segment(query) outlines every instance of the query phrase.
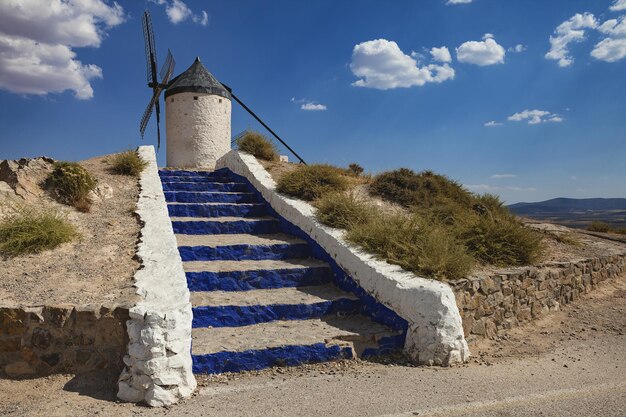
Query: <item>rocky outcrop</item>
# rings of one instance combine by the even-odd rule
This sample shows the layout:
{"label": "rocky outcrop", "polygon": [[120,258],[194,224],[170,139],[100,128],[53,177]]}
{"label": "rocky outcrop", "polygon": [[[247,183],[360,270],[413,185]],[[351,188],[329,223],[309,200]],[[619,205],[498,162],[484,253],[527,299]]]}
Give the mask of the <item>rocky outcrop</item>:
{"label": "rocky outcrop", "polygon": [[6,160],[0,161],[0,193],[9,197],[14,196],[18,196],[25,200],[31,200],[42,196],[44,192],[40,185],[52,171],[54,162],[53,158],[43,157],[35,158],[24,158],[17,160]]}

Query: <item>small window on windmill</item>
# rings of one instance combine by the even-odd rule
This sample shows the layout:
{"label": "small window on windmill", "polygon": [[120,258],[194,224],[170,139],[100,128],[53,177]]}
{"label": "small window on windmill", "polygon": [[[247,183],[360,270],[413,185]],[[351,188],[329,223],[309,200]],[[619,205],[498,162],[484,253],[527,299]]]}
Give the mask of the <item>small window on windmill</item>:
{"label": "small window on windmill", "polygon": [[222,103],[222,99],[220,97],[219,102],[220,103]]}
{"label": "small window on windmill", "polygon": [[171,102],[174,102],[174,98],[171,98]]}
{"label": "small window on windmill", "polygon": [[194,96],[193,98],[194,100],[198,100],[198,96]]}

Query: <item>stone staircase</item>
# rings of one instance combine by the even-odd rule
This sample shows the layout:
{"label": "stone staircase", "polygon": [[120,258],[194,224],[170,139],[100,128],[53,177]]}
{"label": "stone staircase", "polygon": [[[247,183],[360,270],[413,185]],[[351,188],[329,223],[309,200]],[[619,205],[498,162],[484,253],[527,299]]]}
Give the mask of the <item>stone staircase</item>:
{"label": "stone staircase", "polygon": [[260,369],[278,365],[285,366],[390,353],[401,349],[404,341],[403,321],[383,317],[389,312],[374,305],[371,297],[351,288],[342,272],[314,256],[320,252],[312,247],[312,243],[291,233],[295,227],[278,217],[247,181],[223,168],[214,172],[165,170],[159,172],[187,278],[193,309],[192,352],[194,373],[218,373]]}

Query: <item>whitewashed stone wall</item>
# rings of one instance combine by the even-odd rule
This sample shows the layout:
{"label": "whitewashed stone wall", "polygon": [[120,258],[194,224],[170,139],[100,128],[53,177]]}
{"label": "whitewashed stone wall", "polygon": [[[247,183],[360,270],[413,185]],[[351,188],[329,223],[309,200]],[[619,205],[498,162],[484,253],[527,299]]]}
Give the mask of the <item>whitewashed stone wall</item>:
{"label": "whitewashed stone wall", "polygon": [[203,93],[183,92],[166,97],[166,131],[167,167],[213,169],[217,159],[229,152],[231,148],[231,100],[217,95]]}
{"label": "whitewashed stone wall", "polygon": [[316,221],[313,207],[308,203],[280,195],[275,191],[276,185],[270,175],[253,156],[235,151],[231,151],[217,161],[216,168],[228,168],[237,174],[246,177],[277,212],[288,221],[299,227],[321,246],[361,287],[383,304],[408,321],[409,327],[405,344],[405,353],[416,362],[433,365],[446,365],[468,361],[470,353],[463,332],[461,317],[451,288],[444,283],[419,277],[396,266],[377,260],[370,255],[350,246],[342,237],[342,231],[323,226]]}
{"label": "whitewashed stone wall", "polygon": [[179,254],[159,176],[153,146],[141,146],[138,151],[140,155],[148,164],[140,179],[140,194],[136,212],[142,221],[141,238],[137,253],[142,265],[134,275],[134,285],[141,300],[129,310],[130,319],[127,323],[129,341],[127,354],[124,358],[125,368],[120,376],[118,384],[118,398],[131,402],[144,402],[151,406],[163,406],[172,404],[191,395],[197,386],[192,371],[191,343],[192,313],[190,299],[181,259]]}

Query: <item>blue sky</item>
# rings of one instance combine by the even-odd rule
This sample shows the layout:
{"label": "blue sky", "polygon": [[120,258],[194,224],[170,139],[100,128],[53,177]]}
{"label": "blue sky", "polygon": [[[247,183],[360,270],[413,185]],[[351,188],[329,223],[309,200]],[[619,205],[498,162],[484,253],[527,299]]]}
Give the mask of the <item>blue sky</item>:
{"label": "blue sky", "polygon": [[[41,0],[2,0],[0,16],[0,159],[48,155],[58,159],[79,160],[157,141],[153,119],[142,142],[137,126],[151,93],[146,86],[141,14],[145,7],[151,9],[159,58],[163,59],[169,47],[177,60],[176,74],[187,68],[196,56],[308,161],[345,165],[356,161],[372,173],[404,166],[416,170],[431,169],[454,178],[474,191],[498,193],[506,202],[537,201],[554,197],[626,197],[626,0],[530,0],[308,1],[217,1],[171,0],[106,2],[102,0],[73,1]],[[233,110],[233,134],[248,128],[261,128],[234,103]],[[158,159],[163,165],[166,155],[162,147]]]}

